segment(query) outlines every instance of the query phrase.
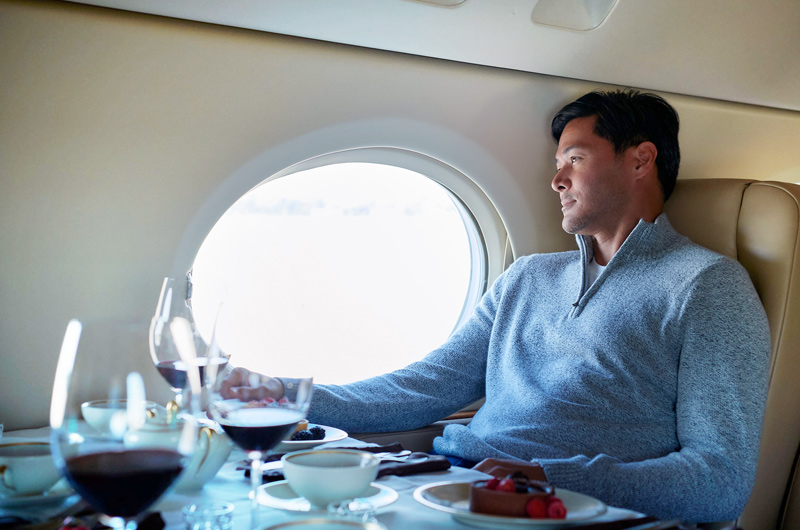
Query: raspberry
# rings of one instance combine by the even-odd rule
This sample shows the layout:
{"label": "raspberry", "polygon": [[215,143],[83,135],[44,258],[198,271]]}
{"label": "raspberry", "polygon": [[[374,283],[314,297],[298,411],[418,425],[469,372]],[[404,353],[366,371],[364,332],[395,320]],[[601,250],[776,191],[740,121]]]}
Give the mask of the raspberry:
{"label": "raspberry", "polygon": [[326,434],[326,432],[324,428],[320,426],[313,426],[309,431],[312,435],[314,440],[321,440],[325,438]]}
{"label": "raspberry", "polygon": [[546,502],[543,498],[539,497],[535,497],[530,499],[526,505],[526,512],[529,517],[534,518],[548,518],[548,506]]}
{"label": "raspberry", "polygon": [[547,517],[554,519],[565,519],[567,511],[560,498],[552,497],[548,500],[547,507]]}
{"label": "raspberry", "polygon": [[516,492],[516,485],[514,480],[509,478],[505,478],[500,481],[497,487],[498,492],[499,491],[512,492]]}
{"label": "raspberry", "polygon": [[499,484],[500,480],[496,477],[493,477],[486,481],[486,488],[490,490],[496,490]]}

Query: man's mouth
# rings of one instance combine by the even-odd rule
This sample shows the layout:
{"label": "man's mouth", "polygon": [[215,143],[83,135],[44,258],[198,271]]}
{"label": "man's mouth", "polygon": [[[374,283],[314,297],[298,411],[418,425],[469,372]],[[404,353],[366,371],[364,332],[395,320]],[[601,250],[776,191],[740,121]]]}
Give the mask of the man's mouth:
{"label": "man's mouth", "polygon": [[562,210],[563,211],[567,209],[577,202],[573,199],[569,198],[565,198],[561,200],[561,204]]}

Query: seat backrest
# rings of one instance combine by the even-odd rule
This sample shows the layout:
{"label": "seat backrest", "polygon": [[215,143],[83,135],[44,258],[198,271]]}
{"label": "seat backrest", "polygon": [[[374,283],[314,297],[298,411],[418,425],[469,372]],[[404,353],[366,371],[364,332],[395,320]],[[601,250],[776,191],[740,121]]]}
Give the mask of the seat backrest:
{"label": "seat backrest", "polygon": [[771,339],[770,383],[755,486],[751,497],[738,523],[745,530],[800,529],[800,476],[796,476],[796,463],[800,441],[800,185],[775,182],[726,179],[703,179],[699,180],[679,180],[672,196],[665,205],[667,216],[675,229],[697,243],[739,261],[747,269],[764,306],[769,320]]}

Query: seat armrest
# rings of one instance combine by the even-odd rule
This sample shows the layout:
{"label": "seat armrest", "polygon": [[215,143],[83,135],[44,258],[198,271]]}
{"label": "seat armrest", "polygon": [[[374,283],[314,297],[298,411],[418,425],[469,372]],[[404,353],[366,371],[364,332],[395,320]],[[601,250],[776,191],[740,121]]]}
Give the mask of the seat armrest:
{"label": "seat armrest", "polygon": [[402,444],[404,448],[413,451],[428,452],[432,449],[433,439],[442,434],[442,432],[447,425],[455,423],[460,424],[468,424],[471,418],[442,420],[414,430],[374,433],[351,433],[350,437],[366,442],[384,445],[397,442]]}

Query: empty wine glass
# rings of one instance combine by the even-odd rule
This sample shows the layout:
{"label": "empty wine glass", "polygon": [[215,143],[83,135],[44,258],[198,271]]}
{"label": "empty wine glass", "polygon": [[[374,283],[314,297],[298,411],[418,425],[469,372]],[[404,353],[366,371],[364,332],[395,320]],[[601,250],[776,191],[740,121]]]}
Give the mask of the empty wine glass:
{"label": "empty wine glass", "polygon": [[183,394],[188,382],[187,375],[187,363],[181,356],[171,325],[177,318],[186,320],[190,324],[192,341],[195,354],[192,358],[199,372],[201,382],[205,384],[207,368],[213,363],[213,375],[223,374],[228,363],[228,358],[223,351],[216,351],[213,355],[209,355],[210,349],[217,347],[212,335],[209,345],[202,337],[196,326],[189,306],[186,301],[185,283],[179,283],[173,278],[168,277],[163,280],[155,314],[151,320],[150,331],[150,348],[151,356],[157,370],[170,386],[175,395],[175,400],[179,408],[185,407]]}
{"label": "empty wine glass", "polygon": [[[71,320],[66,329],[54,379],[50,413],[50,422],[54,461],[72,486],[101,516],[102,523],[117,529],[135,530],[137,523],[136,518],[160,499],[175,481],[193,453],[198,434],[197,421],[189,414],[165,418],[146,398],[146,384],[136,367],[141,364],[148,347],[148,329],[146,323],[132,324],[109,321],[85,321]],[[199,389],[199,381],[193,377],[192,389]]]}

